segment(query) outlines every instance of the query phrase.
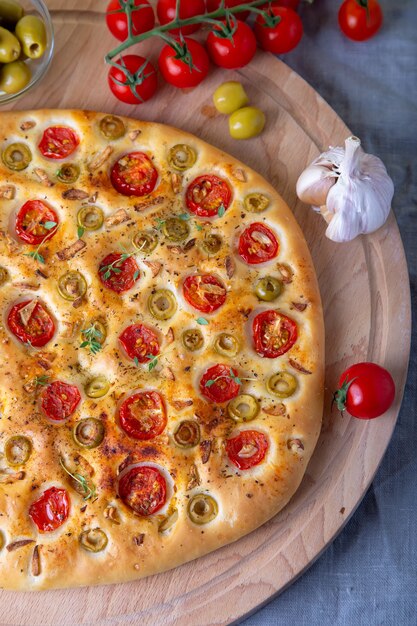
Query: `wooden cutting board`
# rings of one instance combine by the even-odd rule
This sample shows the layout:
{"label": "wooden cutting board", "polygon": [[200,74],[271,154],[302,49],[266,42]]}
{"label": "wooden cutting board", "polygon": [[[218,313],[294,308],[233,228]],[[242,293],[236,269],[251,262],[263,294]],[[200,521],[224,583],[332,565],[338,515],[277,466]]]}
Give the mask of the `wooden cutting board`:
{"label": "wooden cutting board", "polygon": [[[193,133],[247,163],[274,184],[296,215],[312,252],[323,299],[326,330],[326,399],[322,434],[299,491],[284,511],[252,534],[205,557],[163,574],[129,584],[33,593],[0,592],[1,624],[13,626],[101,624],[144,625],[221,625],[239,619],[284,589],[319,556],[341,529],[366,492],[388,444],[398,415],[406,376],[410,343],[410,304],[407,269],[402,244],[393,214],[376,234],[345,244],[334,244],[325,238],[323,220],[296,199],[295,182],[302,169],[329,144],[341,145],[350,132],[334,112],[311,87],[281,62],[260,52],[250,66],[236,73],[214,69],[206,83],[185,94],[165,85],[151,102],[135,107],[118,103],[107,88],[107,68],[102,61],[105,53],[117,44],[107,31],[102,13],[106,4],[90,0],[49,0],[56,34],[56,51],[49,74],[35,90],[15,103],[12,108],[80,108],[111,112],[171,124]],[[349,364],[365,360],[375,361],[391,370],[397,387],[396,401],[390,411],[377,421],[361,421],[330,411],[331,397],[341,371]],[[233,79],[243,82],[252,103],[265,110],[267,127],[259,138],[238,143],[227,135],[227,117],[216,114],[210,98],[218,83]],[[156,44],[150,58],[156,61]]]}

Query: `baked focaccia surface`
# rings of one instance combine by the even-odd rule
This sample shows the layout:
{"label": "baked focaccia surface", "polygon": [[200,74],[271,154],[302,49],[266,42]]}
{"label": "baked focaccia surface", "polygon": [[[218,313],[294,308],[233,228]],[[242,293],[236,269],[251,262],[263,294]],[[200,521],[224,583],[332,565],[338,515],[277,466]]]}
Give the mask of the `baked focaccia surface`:
{"label": "baked focaccia surface", "polygon": [[169,126],[87,111],[41,110],[0,114],[0,303],[2,314],[0,333],[0,586],[9,589],[33,590],[128,581],[169,569],[237,540],[280,512],[298,488],[320,432],[323,400],[324,328],[318,284],[306,242],[288,206],[272,186],[247,166],[194,136]]}

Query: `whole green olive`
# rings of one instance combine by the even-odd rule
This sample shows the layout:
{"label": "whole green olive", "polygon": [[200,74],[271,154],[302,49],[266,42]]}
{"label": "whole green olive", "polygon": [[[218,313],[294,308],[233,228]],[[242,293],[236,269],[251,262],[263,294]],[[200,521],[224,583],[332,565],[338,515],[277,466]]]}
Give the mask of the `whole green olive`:
{"label": "whole green olive", "polygon": [[261,133],[265,125],[265,116],[263,112],[255,107],[250,106],[239,109],[232,114],[229,119],[229,131],[231,136],[236,139],[246,139],[254,137]]}
{"label": "whole green olive", "polygon": [[265,276],[267,277],[260,278],[256,284],[254,290],[256,295],[260,300],[270,302],[274,300],[281,294],[283,287],[282,282],[275,278],[271,276]]}
{"label": "whole green olive", "polygon": [[31,72],[28,66],[22,61],[12,61],[14,62],[7,63],[0,68],[0,90],[10,94],[18,93],[20,91],[28,84],[31,78]]}
{"label": "whole green olive", "polygon": [[148,308],[151,314],[158,320],[168,320],[174,315],[177,309],[177,302],[175,296],[170,290],[164,289],[159,289],[150,295],[148,301]]}
{"label": "whole green olive", "polygon": [[234,81],[228,81],[221,84],[215,91],[213,97],[213,101],[216,108],[220,113],[226,114],[230,114],[243,107],[248,103],[248,97],[241,83]]}
{"label": "whole green olive", "polygon": [[16,36],[6,29],[0,26],[0,63],[10,63],[17,60],[19,58],[21,51],[21,46],[19,41]]}
{"label": "whole green olive", "polygon": [[24,11],[20,4],[12,0],[1,0],[0,5],[0,25],[10,28],[14,28],[15,24],[22,18]]}
{"label": "whole green olive", "polygon": [[45,26],[42,20],[38,17],[34,15],[26,15],[19,20],[16,26],[15,32],[18,39],[26,56],[31,59],[38,59],[44,54],[47,43],[47,39]]}

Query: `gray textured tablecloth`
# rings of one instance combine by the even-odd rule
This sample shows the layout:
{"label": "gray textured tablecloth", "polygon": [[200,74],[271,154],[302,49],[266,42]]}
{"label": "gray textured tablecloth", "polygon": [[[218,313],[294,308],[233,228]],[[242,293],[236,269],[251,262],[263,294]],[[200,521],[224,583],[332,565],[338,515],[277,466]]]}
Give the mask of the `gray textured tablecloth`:
{"label": "gray textured tablecloth", "polygon": [[315,0],[315,5],[302,7],[305,34],[299,48],[282,58],[321,94],[354,132],[362,139],[365,150],[381,157],[394,181],[396,189],[393,206],[401,232],[408,260],[414,316],[414,326],[409,373],[402,407],[392,440],[374,481],[357,511],[333,543],[313,566],[287,590],[244,622],[244,626],[268,626],[274,624],[293,626],[381,626],[416,626],[417,622],[417,358],[416,304],[417,296],[417,0],[380,0],[385,16],[384,27],[374,39],[361,43],[350,42],[338,31],[337,12],[342,0]]}

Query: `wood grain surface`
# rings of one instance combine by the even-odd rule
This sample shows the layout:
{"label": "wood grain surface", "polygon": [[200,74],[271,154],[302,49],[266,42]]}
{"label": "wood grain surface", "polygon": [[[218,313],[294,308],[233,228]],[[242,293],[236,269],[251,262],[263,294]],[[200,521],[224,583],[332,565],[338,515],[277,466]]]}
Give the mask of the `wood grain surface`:
{"label": "wood grain surface", "polygon": [[[163,574],[129,584],[33,593],[0,592],[1,608],[0,624],[14,626],[104,624],[137,625],[221,625],[237,620],[283,590],[321,554],[347,521],[368,488],[391,437],[400,406],[407,370],[410,341],[410,304],[407,269],[401,239],[392,213],[384,226],[373,235],[345,244],[335,244],[325,238],[323,220],[296,199],[295,182],[302,169],[329,144],[341,145],[350,131],[314,90],[282,62],[260,52],[250,66],[238,72],[213,71],[203,86],[184,94],[162,84],[156,99],[137,107],[118,103],[107,88],[107,69],[103,61],[104,54],[117,43],[106,31],[102,12],[106,3],[89,0],[68,2],[48,0],[55,28],[56,50],[48,75],[35,90],[8,108],[80,108],[111,112],[169,124],[185,129],[242,160],[269,179],[292,208],[306,236],[317,271],[324,307],[326,331],[326,399],[322,434],[299,491],[280,514],[252,534],[205,557]],[[390,411],[377,421],[361,421],[330,411],[332,391],[343,368],[362,359],[377,362],[391,370],[397,387],[396,401]],[[226,117],[215,113],[210,96],[221,81],[234,79],[242,81],[252,102],[266,111],[267,125],[263,134],[255,140],[239,142],[228,137]],[[150,56],[156,61],[155,45]]]}

